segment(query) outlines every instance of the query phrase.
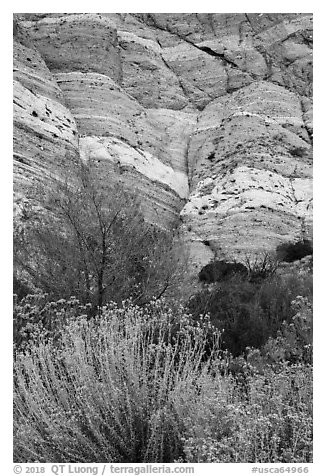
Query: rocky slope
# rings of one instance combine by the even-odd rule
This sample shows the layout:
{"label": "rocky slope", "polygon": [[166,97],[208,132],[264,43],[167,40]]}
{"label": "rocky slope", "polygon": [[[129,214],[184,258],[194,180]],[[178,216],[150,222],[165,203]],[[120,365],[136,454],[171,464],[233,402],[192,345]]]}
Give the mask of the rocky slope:
{"label": "rocky slope", "polygon": [[312,14],[190,14],[16,14],[14,21],[14,149],[15,190],[18,196],[24,194],[35,180],[62,173],[70,162],[94,160],[103,184],[116,180],[139,192],[147,219],[166,227],[179,226],[184,240],[191,252],[192,262],[202,267],[215,254],[239,258],[247,253],[274,249],[278,243],[292,239],[304,228],[306,235],[312,235]]}

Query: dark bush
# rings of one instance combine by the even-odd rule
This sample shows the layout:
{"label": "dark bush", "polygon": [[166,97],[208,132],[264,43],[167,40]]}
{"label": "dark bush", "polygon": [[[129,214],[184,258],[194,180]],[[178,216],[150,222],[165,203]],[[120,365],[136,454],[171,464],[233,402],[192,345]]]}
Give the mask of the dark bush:
{"label": "dark bush", "polygon": [[[195,319],[199,319],[201,314],[209,313],[213,325],[222,331],[221,342],[221,349],[228,350],[234,355],[240,355],[245,349],[247,345],[258,346],[262,344],[260,336],[262,332],[261,323],[254,323],[252,308],[256,291],[256,285],[247,281],[243,281],[235,278],[227,283],[222,283],[217,285],[211,290],[206,289],[201,291],[191,298],[188,304],[189,310]],[[253,338],[256,334],[257,339]]]}
{"label": "dark bush", "polygon": [[200,281],[207,283],[211,283],[216,282],[223,281],[230,278],[235,275],[247,276],[248,272],[247,267],[240,263],[215,260],[202,268],[198,276]]}
{"label": "dark bush", "polygon": [[289,322],[294,314],[291,303],[298,295],[312,297],[312,276],[283,278],[279,276],[272,277],[261,282],[255,282],[235,276],[227,282],[215,284],[213,289],[204,289],[192,297],[188,303],[188,309],[196,321],[203,314],[209,313],[212,325],[222,331],[221,342],[221,350],[227,350],[235,356],[239,356],[249,347],[259,348],[266,343],[269,337],[274,337],[284,321]]}
{"label": "dark bush", "polygon": [[295,157],[303,157],[305,154],[306,153],[306,149],[303,147],[294,147],[294,148],[290,150],[290,154]]}
{"label": "dark bush", "polygon": [[14,294],[19,298],[17,299],[22,299],[28,295],[33,293],[33,290],[28,283],[25,282],[14,274],[13,279],[13,294]]}
{"label": "dark bush", "polygon": [[294,243],[284,243],[278,246],[276,250],[277,252],[277,256],[280,261],[289,262],[293,262],[301,259],[308,255],[313,255],[313,245],[310,240],[304,239],[305,240],[298,241]]}
{"label": "dark bush", "polygon": [[288,362],[293,365],[312,365],[313,361],[313,312],[311,300],[305,297],[299,296],[292,302],[292,309],[295,313],[290,322],[284,322],[277,334],[277,338],[270,338],[262,349],[262,354],[266,360],[274,363],[278,363],[282,360]]}

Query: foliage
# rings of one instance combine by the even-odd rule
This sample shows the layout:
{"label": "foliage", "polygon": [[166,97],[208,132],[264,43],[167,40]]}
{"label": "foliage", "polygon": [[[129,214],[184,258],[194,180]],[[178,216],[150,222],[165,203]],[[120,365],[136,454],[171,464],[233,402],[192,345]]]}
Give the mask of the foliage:
{"label": "foliage", "polygon": [[306,297],[298,296],[291,304],[295,314],[289,322],[284,321],[275,338],[270,338],[262,349],[262,353],[265,359],[273,363],[277,363],[281,361],[286,361],[292,364],[307,364],[312,365],[313,331],[313,316],[312,303]]}
{"label": "foliage", "polygon": [[224,378],[207,379],[203,385],[199,401],[191,409],[192,401],[184,411],[190,416],[185,419],[186,423],[184,446],[185,462],[217,462],[250,463],[256,462],[265,463],[293,463],[312,462],[312,367],[301,366],[291,367],[284,363],[278,373],[267,367],[262,375],[256,372],[252,376],[248,371],[246,395],[239,391],[232,377]]}
{"label": "foliage", "polygon": [[307,151],[307,149],[303,147],[295,147],[290,150],[290,154],[295,157],[304,157]]}
{"label": "foliage", "polygon": [[192,416],[187,420],[184,450],[186,462],[291,462],[295,463],[312,462],[312,434],[313,428],[312,399],[312,306],[308,299],[298,296],[292,303],[294,314],[290,323],[284,322],[276,338],[270,338],[261,350],[249,349],[246,359],[229,357],[224,362],[223,379],[221,375],[221,364],[218,372],[211,380],[207,379],[201,393],[202,403],[197,402],[200,412],[190,412]]}
{"label": "foliage", "polygon": [[32,343],[36,344],[41,341],[45,342],[51,339],[55,342],[65,332],[65,328],[76,315],[84,315],[86,318],[90,316],[91,304],[82,305],[74,296],[67,300],[63,298],[56,302],[49,300],[48,294],[30,294],[20,300],[14,294],[13,319],[13,341],[15,349],[28,349]]}
{"label": "foliage", "polygon": [[274,275],[278,269],[279,263],[276,257],[267,252],[255,255],[254,257],[246,256],[245,261],[245,265],[248,271],[248,276],[250,281],[254,282],[264,280]]}
{"label": "foliage", "polygon": [[[174,251],[173,233],[157,229],[145,222],[138,201],[116,184],[102,189],[91,166],[81,166],[73,175],[77,178],[76,182],[55,182],[51,192],[41,189],[34,192],[33,201],[39,196],[39,202],[44,206],[31,206],[32,200],[25,204],[19,215],[24,222],[24,227],[16,225],[14,240],[15,248],[14,257],[16,269],[28,276],[35,286],[49,295],[52,300],[75,296],[83,303],[92,303],[93,307],[101,308],[103,304],[112,300],[119,302],[129,297],[138,302],[145,302],[154,297],[158,298],[164,294],[168,288],[175,285],[179,260]],[[20,293],[22,285],[17,278]]]}
{"label": "foliage", "polygon": [[23,276],[18,276],[15,270],[14,269],[13,281],[13,285],[14,295],[19,299],[23,299],[25,296],[33,294],[33,290],[32,287],[28,281],[29,280],[25,281],[22,277]]}
{"label": "foliage", "polygon": [[182,402],[187,388],[196,387],[199,376],[207,371],[210,362],[202,363],[209,324],[192,325],[190,319],[181,309],[175,314],[159,301],[155,301],[145,309],[126,303],[119,309],[114,304],[104,309],[101,319],[87,321],[83,317],[71,320],[56,345],[51,340],[45,343],[41,339],[24,352],[17,352],[14,371],[15,387],[14,405],[15,423],[15,459],[20,461],[65,462],[99,462],[108,461],[117,462],[172,461],[182,454],[182,443],[180,439],[183,424],[176,414],[176,406]]}
{"label": "foliage", "polygon": [[235,275],[247,275],[247,268],[243,265],[241,263],[229,262],[221,260],[215,260],[206,265],[202,268],[198,275],[200,281],[207,283],[211,283],[215,282],[224,281],[230,278]]}
{"label": "foliage", "polygon": [[223,331],[221,341],[222,349],[228,350],[235,356],[241,355],[249,346],[259,348],[266,343],[269,337],[275,336],[284,321],[290,321],[294,314],[291,303],[297,295],[312,297],[312,280],[310,275],[306,276],[293,276],[287,277],[273,276],[261,282],[256,280],[235,278],[223,283],[217,283],[198,292],[188,301],[187,307],[189,312],[197,319],[204,314],[209,313],[212,325]]}
{"label": "foliage", "polygon": [[215,260],[198,273],[204,288],[190,299],[185,310],[176,302],[160,299],[170,291],[177,291],[181,270],[173,236],[145,223],[138,202],[119,187],[111,186],[109,194],[100,187],[90,167],[81,167],[77,182],[56,183],[55,189],[40,201],[40,206],[31,201],[24,202],[15,225],[15,240],[14,366],[14,460],[33,462],[210,462],[312,462],[312,280],[309,274],[286,276],[276,274],[279,259],[289,261],[311,248],[307,240],[279,246],[276,259],[266,254],[241,264]]}
{"label": "foliage", "polygon": [[277,247],[277,255],[280,261],[289,262],[293,262],[301,259],[308,255],[313,255],[313,246],[311,241],[306,239],[302,239],[294,243],[283,243]]}
{"label": "foliage", "polygon": [[253,282],[263,280],[275,274],[278,267],[278,260],[269,253],[258,254],[253,257],[247,256],[245,258],[244,263],[235,262],[231,262],[215,259],[202,268],[198,275],[199,281],[208,284],[218,282],[224,282],[228,280],[232,280],[235,276],[239,278],[246,279]]}
{"label": "foliage", "polygon": [[[127,302],[119,308],[113,304],[105,307],[100,318],[88,320],[83,316],[71,317],[57,340],[36,338],[28,348],[15,354],[14,373],[14,460],[33,462],[164,462],[312,462],[312,367],[303,355],[293,363],[290,356],[285,352],[272,362],[266,352],[252,350],[247,359],[233,357],[218,350],[219,333],[211,328],[209,320],[202,318],[196,325],[182,308],[177,306],[172,310],[162,301],[154,301],[143,309]],[[294,303],[297,346],[301,338],[308,339],[307,315],[311,308],[306,299],[298,298]],[[292,341],[288,333],[283,332],[283,342],[274,340],[274,349]],[[213,350],[208,358],[205,354],[207,340],[215,336]]]}

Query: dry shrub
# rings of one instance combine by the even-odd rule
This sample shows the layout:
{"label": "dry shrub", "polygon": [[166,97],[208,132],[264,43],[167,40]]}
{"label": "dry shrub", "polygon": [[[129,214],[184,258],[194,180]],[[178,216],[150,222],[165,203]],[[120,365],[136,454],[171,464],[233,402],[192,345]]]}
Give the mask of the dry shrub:
{"label": "dry shrub", "polygon": [[29,351],[18,353],[15,360],[14,376],[15,382],[14,408],[15,422],[15,459],[23,461],[60,462],[155,462],[172,461],[182,455],[182,442],[180,438],[183,424],[176,411],[179,400],[183,398],[183,392],[195,388],[199,377],[209,365],[210,359],[203,363],[208,325],[194,326],[181,310],[175,315],[161,302],[157,302],[144,309],[126,303],[120,310],[114,305],[104,309],[102,319],[88,321],[84,318],[74,319],[66,328],[59,342],[47,341],[32,345]]}
{"label": "dry shrub", "polygon": [[[311,343],[311,306],[307,300],[301,297],[292,304],[295,308],[294,327],[286,324],[279,338],[269,341],[262,350],[251,350],[247,358],[235,358],[218,350],[219,335],[204,317],[195,325],[182,308],[175,306],[172,311],[163,301],[153,302],[144,309],[126,302],[119,308],[113,304],[103,309],[102,318],[87,320],[85,316],[71,318],[59,336],[42,338],[42,329],[38,329],[37,336],[25,350],[16,353],[14,367],[14,460],[24,462],[110,462],[128,463],[151,462],[268,462],[299,463],[312,461],[312,368],[306,352],[300,354],[299,349]],[[298,350],[293,361],[293,348]],[[211,351],[207,355],[207,341]]]}
{"label": "dry shrub", "polygon": [[229,384],[225,385],[226,379],[207,379],[201,394],[201,402],[196,402],[196,411],[192,410],[185,433],[184,448],[186,462],[196,463],[200,462],[209,463],[229,462],[238,463],[274,463],[295,463],[312,462],[312,368],[305,365],[289,366],[285,363],[276,373],[270,368],[266,368],[264,374],[248,375],[247,384],[248,388],[246,401],[236,389],[237,388],[229,376]]}

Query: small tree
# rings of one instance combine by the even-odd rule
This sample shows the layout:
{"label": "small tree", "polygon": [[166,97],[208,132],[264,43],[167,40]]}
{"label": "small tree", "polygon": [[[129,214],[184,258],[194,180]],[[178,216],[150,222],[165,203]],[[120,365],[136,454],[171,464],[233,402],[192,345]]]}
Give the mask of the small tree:
{"label": "small tree", "polygon": [[107,302],[111,300],[120,301],[129,297],[138,302],[143,302],[152,298],[160,298],[173,283],[176,270],[175,255],[173,251],[173,234],[160,230],[145,222],[139,203],[118,184],[101,187],[90,165],[83,165],[73,175],[77,179],[73,182],[57,181],[50,192],[45,192],[42,186],[34,196],[44,207],[42,213],[31,206],[26,219],[29,224],[22,232],[16,233],[15,240],[16,245],[15,260],[19,268],[29,275],[37,286],[55,298],[76,296],[83,302],[91,302],[100,309]]}
{"label": "small tree", "polygon": [[254,257],[247,255],[245,257],[244,263],[248,271],[248,276],[250,281],[254,282],[258,282],[274,275],[279,267],[279,263],[277,257],[267,252],[263,252],[262,254],[256,254]]}

